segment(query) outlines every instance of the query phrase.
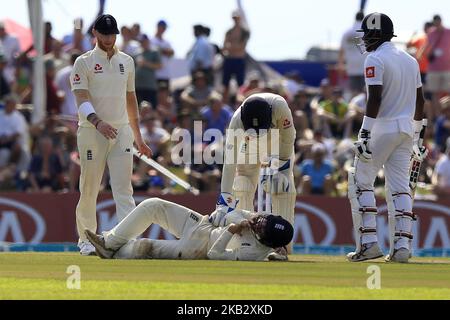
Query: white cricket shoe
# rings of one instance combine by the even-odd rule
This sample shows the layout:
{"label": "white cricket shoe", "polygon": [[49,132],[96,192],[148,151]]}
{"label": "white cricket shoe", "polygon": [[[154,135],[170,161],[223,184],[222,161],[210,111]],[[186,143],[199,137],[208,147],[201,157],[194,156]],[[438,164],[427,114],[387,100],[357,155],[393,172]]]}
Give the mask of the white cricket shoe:
{"label": "white cricket shoe", "polygon": [[410,252],[408,249],[404,248],[399,248],[401,249],[395,249],[393,254],[392,257],[388,254],[385,258],[385,262],[389,262],[408,263],[409,259],[411,256]]}
{"label": "white cricket shoe", "polygon": [[348,261],[353,262],[365,261],[366,260],[375,259],[383,256],[383,254],[378,245],[378,243],[375,242],[371,243],[363,244],[360,251],[358,252],[351,252],[347,254],[347,257]]}
{"label": "white cricket shoe", "polygon": [[86,236],[95,248],[95,251],[98,256],[103,259],[112,259],[112,258],[115,253],[115,251],[110,249],[107,249],[105,243],[103,236],[99,235],[96,234],[88,230],[85,230],[85,234]]}
{"label": "white cricket shoe", "polygon": [[80,250],[80,254],[84,256],[96,255],[96,251],[94,246],[88,241],[80,241],[78,245],[78,246]]}
{"label": "white cricket shoe", "polygon": [[281,247],[279,248],[278,248],[273,252],[270,253],[267,257],[269,261],[288,261],[288,256],[287,251],[285,248]]}

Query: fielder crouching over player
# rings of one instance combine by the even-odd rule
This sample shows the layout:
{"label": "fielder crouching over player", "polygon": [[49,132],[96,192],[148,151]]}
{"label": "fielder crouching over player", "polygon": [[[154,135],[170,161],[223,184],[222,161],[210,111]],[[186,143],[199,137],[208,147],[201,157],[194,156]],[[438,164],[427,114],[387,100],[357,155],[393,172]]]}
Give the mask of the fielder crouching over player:
{"label": "fielder crouching over player", "polygon": [[[222,219],[220,227],[216,227],[210,222],[209,216],[205,216],[175,203],[156,198],[151,198],[142,202],[112,230],[105,232],[101,235],[97,235],[86,229],[85,234],[94,246],[98,255],[102,258],[111,259],[198,259],[264,261],[274,249],[286,245],[293,239],[293,228],[291,224],[280,216],[254,213],[244,210],[236,209],[231,211],[227,214],[226,219]],[[152,224],[156,223],[180,240],[135,239],[141,234]]]}
{"label": "fielder crouching over player", "polygon": [[378,258],[383,255],[378,244],[376,218],[377,210],[374,192],[374,182],[379,170],[384,166],[389,220],[390,251],[385,260],[389,262],[408,262],[411,253],[412,225],[414,219],[412,195],[409,184],[409,172],[411,155],[422,160],[426,155],[427,151],[419,145],[419,136],[422,126],[424,101],[419,67],[417,61],[405,52],[396,48],[391,40],[394,35],[393,23],[387,15],[374,13],[365,17],[362,23],[361,30],[366,51],[370,52],[365,61],[365,77],[368,90],[367,112],[355,145],[356,156],[355,166],[349,173],[349,185],[348,196],[350,200],[356,246],[356,250],[347,255],[348,260],[352,262]]}
{"label": "fielder crouching over player", "polygon": [[[293,171],[294,146],[296,134],[293,124],[292,113],[285,99],[280,95],[269,93],[258,93],[249,96],[235,112],[227,129],[225,157],[221,183],[221,193],[217,203],[216,212],[212,217],[212,223],[217,226],[230,209],[228,205],[236,203],[238,208],[250,211],[254,211],[254,196],[260,178],[264,191],[271,197],[271,208],[264,208],[268,212],[274,212],[293,224],[296,194]],[[273,260],[287,260],[287,251],[281,248],[268,257]],[[260,169],[262,165],[267,165],[267,173],[264,177],[260,177]],[[291,252],[291,243],[287,250]]]}

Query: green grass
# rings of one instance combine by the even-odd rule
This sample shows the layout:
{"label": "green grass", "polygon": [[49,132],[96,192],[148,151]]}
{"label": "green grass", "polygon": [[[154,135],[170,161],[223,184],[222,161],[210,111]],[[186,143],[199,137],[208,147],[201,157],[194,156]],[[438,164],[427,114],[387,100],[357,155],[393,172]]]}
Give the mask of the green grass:
{"label": "green grass", "polygon": [[[0,253],[0,299],[450,299],[450,258],[414,258],[410,264],[388,264],[379,259],[372,262],[354,263],[345,262],[345,257],[293,255],[290,262],[191,261],[173,260],[102,260],[96,257],[82,257],[75,253]],[[366,282],[368,277],[367,266],[375,264],[381,268],[381,290],[367,290]],[[66,283],[69,276],[66,272],[69,265],[78,265],[81,270],[81,290],[68,289]]]}

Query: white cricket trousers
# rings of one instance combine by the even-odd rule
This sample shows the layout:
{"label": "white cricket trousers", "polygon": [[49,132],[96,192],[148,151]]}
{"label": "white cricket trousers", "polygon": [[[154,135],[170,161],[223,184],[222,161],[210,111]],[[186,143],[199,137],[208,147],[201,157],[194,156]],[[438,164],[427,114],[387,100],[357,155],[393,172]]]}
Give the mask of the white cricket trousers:
{"label": "white cricket trousers", "polygon": [[[360,190],[374,190],[374,183],[379,170],[384,166],[385,180],[386,186],[391,193],[410,193],[409,182],[409,174],[410,160],[412,152],[412,137],[404,132],[390,133],[385,133],[379,132],[372,137],[369,147],[372,153],[372,161],[368,162],[357,160],[355,167],[355,182]],[[373,206],[375,202],[374,194],[363,193],[360,198],[361,205]],[[376,227],[376,220],[375,215],[365,215],[363,225],[371,228]],[[362,239],[363,243],[377,242],[377,235],[366,235]]]}
{"label": "white cricket trousers", "polygon": [[96,205],[97,199],[106,163],[108,165],[112,192],[116,205],[116,213],[119,222],[130,212],[135,208],[135,203],[133,197],[133,189],[131,184],[131,180],[133,165],[133,146],[134,136],[131,128],[128,124],[118,128],[118,134],[116,138],[108,140],[94,128],[83,127],[79,127],[77,135],[77,143],[80,157],[81,171],[79,186],[80,192],[80,198],[76,210],[76,216],[77,230],[79,235],[80,241],[87,241],[83,230],[87,229],[95,233],[97,229],[96,210]]}
{"label": "white cricket trousers", "polygon": [[384,166],[385,178],[386,186],[394,193],[406,193],[410,192],[409,183],[409,174],[410,160],[412,153],[412,137],[405,133],[382,133],[374,134],[370,142],[369,147],[372,153],[373,161],[367,162],[357,160],[355,168],[355,177],[356,183],[360,189],[369,190],[373,190],[375,179],[380,169]]}
{"label": "white cricket trousers", "polygon": [[[123,220],[114,229],[103,233],[105,240],[106,247],[115,250],[119,249],[114,258],[124,259],[129,258],[134,258],[135,253],[133,249],[139,247],[136,242],[143,241],[150,241],[151,250],[148,255],[155,259],[206,259],[209,243],[210,235],[214,227],[208,220],[208,216],[204,216],[198,213],[178,204],[157,198],[152,198],[142,202]],[[157,224],[180,240],[172,240],[134,239],[140,235],[152,224]]]}

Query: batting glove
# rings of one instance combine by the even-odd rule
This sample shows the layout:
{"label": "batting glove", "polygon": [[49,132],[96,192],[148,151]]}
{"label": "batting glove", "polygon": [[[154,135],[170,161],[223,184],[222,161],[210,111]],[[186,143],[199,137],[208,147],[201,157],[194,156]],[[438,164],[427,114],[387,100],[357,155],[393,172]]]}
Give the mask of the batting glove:
{"label": "batting glove", "polygon": [[226,192],[222,192],[220,195],[216,204],[216,210],[210,214],[209,218],[209,222],[213,224],[216,227],[221,227],[225,226],[226,222],[226,215],[235,209],[239,201],[235,199],[235,197],[230,193]]}
{"label": "batting glove", "polygon": [[291,187],[289,178],[290,160],[282,160],[274,156],[269,163],[268,169],[266,170],[267,174],[261,177],[261,183],[263,188],[266,193],[276,194],[289,192]]}
{"label": "batting glove", "polygon": [[354,142],[354,148],[356,156],[362,161],[364,162],[368,162],[372,160],[372,153],[369,148],[370,143],[371,135],[370,131],[365,129],[361,129],[358,136],[358,141]]}

